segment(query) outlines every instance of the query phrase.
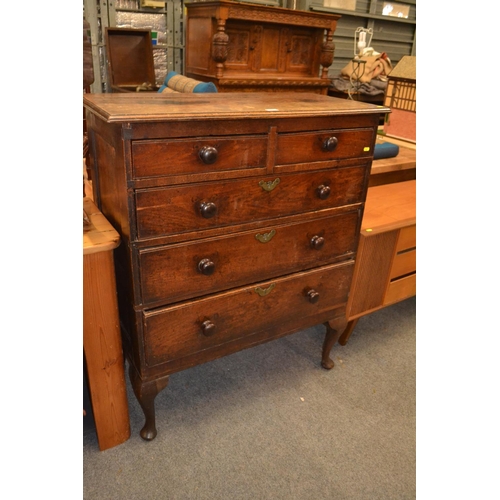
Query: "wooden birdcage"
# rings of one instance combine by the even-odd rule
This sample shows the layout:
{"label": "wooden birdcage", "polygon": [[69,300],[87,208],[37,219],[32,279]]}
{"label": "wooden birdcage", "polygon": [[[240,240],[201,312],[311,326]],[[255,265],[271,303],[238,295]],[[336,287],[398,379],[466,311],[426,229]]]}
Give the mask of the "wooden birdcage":
{"label": "wooden birdcage", "polygon": [[384,132],[386,135],[411,141],[416,142],[416,56],[404,56],[398,63],[391,72],[388,77],[388,83],[383,104],[391,109],[391,111],[384,126]]}

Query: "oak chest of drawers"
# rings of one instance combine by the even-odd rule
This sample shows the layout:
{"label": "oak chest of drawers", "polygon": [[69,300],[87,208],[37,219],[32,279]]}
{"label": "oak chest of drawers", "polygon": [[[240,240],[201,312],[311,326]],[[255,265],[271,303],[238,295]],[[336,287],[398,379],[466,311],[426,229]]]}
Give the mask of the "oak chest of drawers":
{"label": "oak chest of drawers", "polygon": [[85,94],[84,101],[87,113],[93,187],[97,204],[123,239],[115,257],[122,335],[132,386],[147,419],[140,436],[152,440],[156,435],[154,399],[167,384],[169,374],[323,322],[326,328],[321,365],[332,368],[329,351],[346,325],[346,306],[351,283],[379,115],[388,109],[367,104],[304,93],[205,94]]}

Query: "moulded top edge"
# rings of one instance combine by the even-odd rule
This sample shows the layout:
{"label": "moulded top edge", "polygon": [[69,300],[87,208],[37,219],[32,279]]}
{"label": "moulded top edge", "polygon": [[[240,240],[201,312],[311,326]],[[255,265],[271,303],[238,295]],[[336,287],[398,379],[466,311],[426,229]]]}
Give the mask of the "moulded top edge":
{"label": "moulded top edge", "polygon": [[377,114],[391,112],[387,107],[315,94],[293,92],[279,93],[258,92],[254,93],[170,94],[148,94],[126,93],[84,94],[84,106],[108,122],[154,122],[166,120],[186,120],[246,118],[258,119],[269,118],[281,118],[295,116],[331,116],[349,114]]}

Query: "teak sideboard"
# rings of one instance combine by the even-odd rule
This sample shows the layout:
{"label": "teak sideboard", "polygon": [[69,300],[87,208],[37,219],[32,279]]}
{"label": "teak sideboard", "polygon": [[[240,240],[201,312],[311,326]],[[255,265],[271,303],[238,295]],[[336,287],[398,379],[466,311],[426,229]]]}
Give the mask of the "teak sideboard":
{"label": "teak sideboard", "polygon": [[246,3],[228,0],[215,1],[191,2],[184,3],[187,9],[186,22],[186,76],[203,81],[212,81],[217,87],[219,92],[266,91],[301,91],[318,93],[326,95],[331,82],[327,75],[334,58],[333,34],[340,16],[336,15]]}
{"label": "teak sideboard", "polygon": [[122,333],[132,386],[145,415],[145,424],[139,435],[149,441],[156,436],[154,399],[167,384],[170,374],[318,324],[327,326],[320,363],[328,370],[334,366],[328,354],[347,324],[346,308],[351,285],[379,117],[387,108],[309,93],[151,94],[85,94],[94,195],[100,209],[120,234],[122,244],[114,251]]}

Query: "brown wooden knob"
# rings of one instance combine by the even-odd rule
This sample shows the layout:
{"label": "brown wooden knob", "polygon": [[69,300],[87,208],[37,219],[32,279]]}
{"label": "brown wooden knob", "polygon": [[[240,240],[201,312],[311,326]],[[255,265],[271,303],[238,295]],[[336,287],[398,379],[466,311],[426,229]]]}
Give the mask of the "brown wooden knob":
{"label": "brown wooden knob", "polygon": [[332,152],[335,150],[338,144],[338,140],[336,137],[332,136],[324,140],[323,144],[323,148],[325,151]]}
{"label": "brown wooden knob", "polygon": [[218,152],[216,148],[211,146],[205,146],[200,149],[199,154],[200,159],[206,164],[212,164],[216,161],[218,156]]}
{"label": "brown wooden knob", "polygon": [[215,270],[215,265],[210,259],[206,258],[201,260],[198,264],[198,270],[203,274],[209,276],[207,275],[212,275]]}
{"label": "brown wooden knob", "polygon": [[216,332],[216,328],[215,324],[211,321],[209,320],[205,320],[201,325],[201,327],[203,335],[207,336],[207,337],[212,335]]}
{"label": "brown wooden knob", "polygon": [[312,289],[307,292],[307,295],[309,302],[313,304],[318,302],[319,298],[319,293],[313,289]]}
{"label": "brown wooden knob", "polygon": [[324,237],[316,235],[310,240],[311,247],[317,250],[321,249],[324,245],[325,241]]}
{"label": "brown wooden knob", "polygon": [[214,217],[217,213],[217,206],[212,202],[202,202],[199,207],[200,213],[204,218],[208,219]]}
{"label": "brown wooden knob", "polygon": [[323,200],[327,199],[330,195],[331,191],[330,187],[326,185],[321,185],[317,187],[316,192],[318,197]]}

